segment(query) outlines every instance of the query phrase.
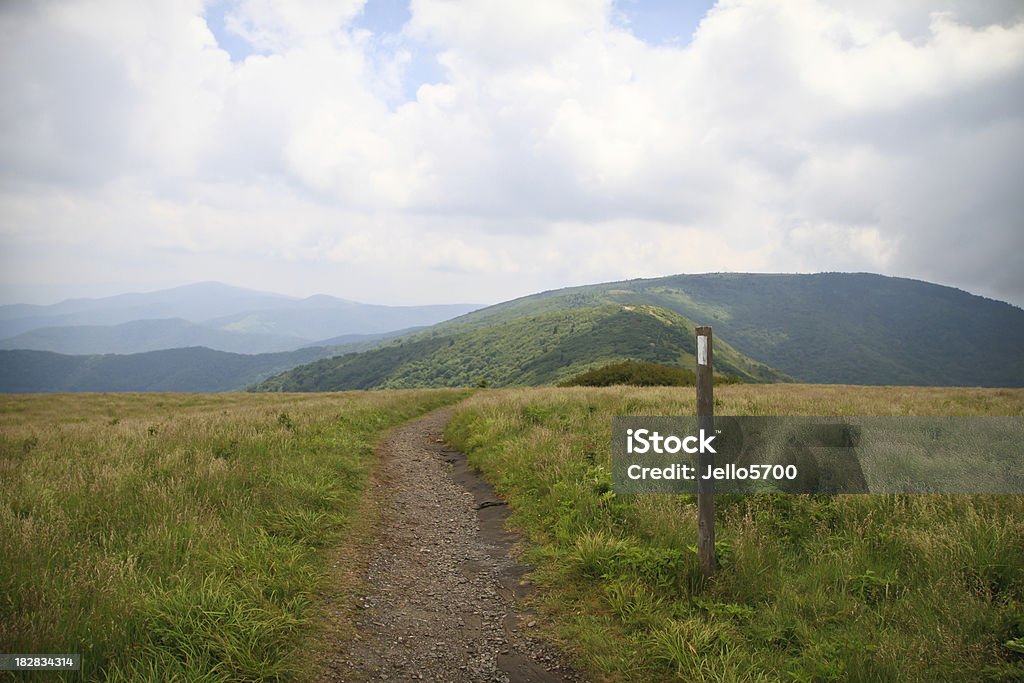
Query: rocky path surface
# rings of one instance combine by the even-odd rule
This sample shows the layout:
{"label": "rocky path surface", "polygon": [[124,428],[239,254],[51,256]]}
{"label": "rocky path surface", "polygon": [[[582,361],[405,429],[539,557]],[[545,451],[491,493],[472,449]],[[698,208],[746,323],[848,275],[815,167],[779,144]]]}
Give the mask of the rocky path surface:
{"label": "rocky path surface", "polygon": [[333,656],[326,681],[574,681],[580,679],[561,663],[557,653],[531,636],[532,617],[516,613],[515,602],[528,588],[523,579],[525,569],[509,557],[513,539],[503,528],[505,509],[488,485],[467,469],[464,456],[445,447],[441,435],[453,411],[447,408],[392,430],[379,447],[381,463],[370,493],[379,499],[381,528],[366,560],[363,593],[358,597],[356,623],[359,639],[345,645]]}

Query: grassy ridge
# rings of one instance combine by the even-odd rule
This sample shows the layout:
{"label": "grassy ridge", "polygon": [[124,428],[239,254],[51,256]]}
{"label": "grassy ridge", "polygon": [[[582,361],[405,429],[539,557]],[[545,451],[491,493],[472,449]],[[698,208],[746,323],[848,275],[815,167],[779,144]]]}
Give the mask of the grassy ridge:
{"label": "grassy ridge", "polygon": [[[492,325],[470,326],[455,321],[409,336],[398,343],[367,352],[322,360],[290,370],[257,385],[257,391],[318,391],[378,388],[405,388],[435,386],[524,386],[554,383],[584,370],[621,360],[643,360],[692,368],[695,362],[694,323],[679,314],[652,306],[611,304],[601,306],[550,311],[499,321]],[[735,351],[726,341],[718,339],[715,348],[716,369],[748,381],[786,381],[788,377]]]}
{"label": "grassy ridge", "polygon": [[83,678],[91,680],[245,680],[290,678],[310,664],[287,655],[300,651],[315,615],[313,598],[325,575],[324,555],[339,540],[360,497],[373,456],[372,445],[383,429],[467,395],[456,390],[332,395],[158,395],[0,396],[0,648],[0,652],[80,652],[84,658]]}
{"label": "grassy ridge", "polygon": [[[497,391],[480,393],[462,405],[447,434],[451,443],[464,450],[509,501],[513,524],[526,535],[527,559],[537,565],[538,607],[546,613],[553,633],[574,651],[581,666],[596,680],[826,681],[831,680],[1022,680],[1024,669],[1024,496],[797,496],[719,497],[717,519],[721,572],[707,584],[700,577],[693,549],[696,537],[695,501],[689,496],[615,496],[610,490],[610,424],[612,415],[694,414],[691,390],[620,388]],[[798,415],[871,414],[910,415],[1024,415],[1024,391],[916,389],[775,385],[721,387],[715,401],[719,414]]]}
{"label": "grassy ridge", "polygon": [[719,339],[727,340],[736,350],[800,381],[828,383],[1024,387],[1024,312],[1018,307],[926,282],[862,273],[825,273],[804,275],[720,273],[631,280],[568,288],[536,294],[482,309],[435,327],[438,332],[491,325],[519,317],[610,304],[647,305],[667,309],[698,323],[715,326],[717,352]]}

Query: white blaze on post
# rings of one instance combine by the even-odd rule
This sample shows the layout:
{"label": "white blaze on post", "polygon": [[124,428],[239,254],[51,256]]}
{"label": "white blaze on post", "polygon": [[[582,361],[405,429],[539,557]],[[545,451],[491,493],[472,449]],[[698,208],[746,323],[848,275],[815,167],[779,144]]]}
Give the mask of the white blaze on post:
{"label": "white blaze on post", "polygon": [[[702,433],[709,434],[714,431],[713,362],[713,332],[711,326],[697,326],[694,331],[697,338],[697,364],[695,369],[696,409],[698,426]],[[706,577],[712,576],[717,568],[715,545],[714,492],[714,480],[699,479],[697,487],[697,555],[702,575]],[[698,472],[707,473],[714,466],[715,454],[710,452],[700,452],[697,457]]]}

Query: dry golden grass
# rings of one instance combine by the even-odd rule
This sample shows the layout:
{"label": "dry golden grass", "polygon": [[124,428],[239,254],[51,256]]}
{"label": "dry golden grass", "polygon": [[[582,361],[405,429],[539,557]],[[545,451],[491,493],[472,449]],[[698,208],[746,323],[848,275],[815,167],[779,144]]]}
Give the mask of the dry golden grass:
{"label": "dry golden grass", "polygon": [[[547,617],[549,631],[575,653],[578,664],[596,680],[844,681],[1023,680],[1024,670],[1024,496],[885,495],[807,496],[718,496],[717,543],[723,567],[712,581],[702,580],[695,557],[696,515],[693,497],[661,495],[617,496],[610,489],[612,416],[620,415],[692,415],[696,409],[693,388],[611,388],[484,390],[461,404],[447,434],[509,501],[512,522],[525,536],[526,557],[537,566],[538,607]],[[1024,390],[786,385],[741,385],[716,388],[715,410],[718,415],[1024,415]]]}
{"label": "dry golden grass", "polygon": [[134,680],[249,680],[291,677],[306,664],[288,656],[310,639],[316,608],[314,597],[326,574],[325,559],[339,544],[358,505],[373,456],[373,441],[388,427],[465,396],[467,392],[446,390],[300,394],[137,394],[0,396],[0,652],[83,653],[85,679]]}

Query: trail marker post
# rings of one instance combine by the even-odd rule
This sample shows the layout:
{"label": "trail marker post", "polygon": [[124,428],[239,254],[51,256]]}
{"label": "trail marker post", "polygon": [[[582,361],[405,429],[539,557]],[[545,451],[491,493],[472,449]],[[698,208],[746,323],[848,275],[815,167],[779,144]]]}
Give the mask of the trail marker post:
{"label": "trail marker post", "polygon": [[[714,454],[701,452],[698,456],[697,504],[698,524],[697,552],[702,574],[706,577],[712,576],[716,569],[714,514],[714,487],[713,480],[700,478],[714,463]],[[696,408],[698,428],[706,434],[714,434],[713,362],[712,341],[712,328],[708,326],[699,326],[695,329],[697,346],[696,391]]]}

